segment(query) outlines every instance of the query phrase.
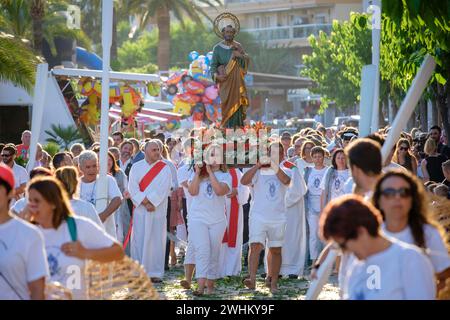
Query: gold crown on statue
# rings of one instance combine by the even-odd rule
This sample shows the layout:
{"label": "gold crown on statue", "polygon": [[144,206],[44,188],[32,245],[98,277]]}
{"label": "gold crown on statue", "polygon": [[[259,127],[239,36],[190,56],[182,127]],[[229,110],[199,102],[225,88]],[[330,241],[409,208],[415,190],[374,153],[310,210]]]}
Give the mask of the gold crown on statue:
{"label": "gold crown on statue", "polygon": [[238,18],[233,14],[229,12],[225,12],[223,13],[222,13],[216,17],[213,23],[214,29],[214,31],[218,37],[223,39],[222,29],[227,26],[230,25],[235,29],[235,36],[239,33],[240,29],[240,23]]}

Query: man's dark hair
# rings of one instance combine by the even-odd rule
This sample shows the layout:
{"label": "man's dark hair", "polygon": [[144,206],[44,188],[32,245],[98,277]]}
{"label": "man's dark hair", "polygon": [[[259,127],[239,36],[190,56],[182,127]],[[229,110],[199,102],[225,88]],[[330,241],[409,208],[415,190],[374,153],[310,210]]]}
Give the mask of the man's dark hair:
{"label": "man's dark hair", "polygon": [[17,150],[14,144],[10,144],[10,143],[4,146],[3,150],[5,150],[11,153],[11,154],[15,155],[17,154]]}
{"label": "man's dark hair", "polygon": [[359,168],[367,175],[372,176],[380,174],[382,169],[382,160],[381,149],[379,144],[373,140],[367,138],[363,138],[351,142],[349,146],[345,149],[345,153],[349,162],[350,167],[355,166]]}
{"label": "man's dark hair", "polygon": [[66,155],[66,153],[64,152],[60,152],[56,154],[55,154],[52,160],[52,162],[54,169],[56,169],[60,167],[62,162],[63,162]]}
{"label": "man's dark hair", "polygon": [[154,138],[154,139],[158,139],[159,140],[164,144],[165,140],[165,136],[164,133],[158,133]]}
{"label": "man's dark hair", "polygon": [[435,125],[431,127],[430,130],[430,131],[433,130],[438,130],[440,135],[442,133],[442,129],[437,125]]}
{"label": "man's dark hair", "polygon": [[111,135],[114,136],[120,136],[122,141],[124,138],[124,136],[122,132],[118,131],[115,132]]}
{"label": "man's dark hair", "polygon": [[385,139],[382,135],[376,132],[370,134],[366,137],[369,139],[375,141],[380,144],[381,148],[384,145]]}
{"label": "man's dark hair", "polygon": [[42,167],[37,167],[33,169],[32,169],[29,174],[30,180],[37,176],[52,176],[52,171],[49,169]]}
{"label": "man's dark hair", "polygon": [[320,146],[316,146],[312,148],[310,152],[311,156],[311,158],[314,154],[318,153],[325,157],[326,153],[326,150],[322,147]]}
{"label": "man's dark hair", "polygon": [[124,140],[119,146],[119,150],[123,150],[122,149],[124,145],[129,144],[131,145],[133,149],[135,148],[134,144],[129,140]]}

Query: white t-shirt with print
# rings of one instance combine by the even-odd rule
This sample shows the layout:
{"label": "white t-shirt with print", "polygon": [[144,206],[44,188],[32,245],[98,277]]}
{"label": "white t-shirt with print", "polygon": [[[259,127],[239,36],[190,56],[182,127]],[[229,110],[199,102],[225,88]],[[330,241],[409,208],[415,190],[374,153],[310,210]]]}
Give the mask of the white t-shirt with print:
{"label": "white t-shirt with print", "polygon": [[350,300],[428,300],[435,299],[436,291],[433,268],[429,260],[421,251],[418,247],[411,245],[392,239],[392,244],[386,249],[381,252],[371,255],[366,260],[353,259],[352,264],[348,267],[346,277],[343,286],[343,298]]}
{"label": "white t-shirt with print", "polygon": [[[226,220],[226,196],[217,196],[212,187],[209,177],[201,180],[199,187],[199,194],[193,197],[188,212],[188,221],[201,221],[207,224],[215,224]],[[230,190],[232,189],[232,179],[230,173],[218,171],[213,173],[218,181],[227,184]],[[195,173],[192,173],[189,182],[190,182],[194,179]]]}
{"label": "white t-shirt with print", "polygon": [[308,190],[307,198],[308,204],[308,210],[311,212],[320,213],[320,197],[322,193],[321,184],[328,167],[324,167],[323,169],[318,170],[314,168],[309,169],[310,173],[308,179],[306,182]]}
{"label": "white t-shirt with print", "polygon": [[71,199],[70,202],[73,210],[76,215],[85,217],[89,219],[95,223],[102,229],[104,230],[104,226],[102,222],[101,221],[96,209],[95,208],[92,204],[84,200],[80,199]]}
{"label": "white t-shirt with print", "polygon": [[[436,273],[439,273],[450,267],[450,258],[445,244],[438,230],[434,227],[426,223],[424,226],[425,244],[427,249],[425,253],[430,259],[431,262]],[[386,228],[384,223],[382,229],[383,233],[388,236],[409,244],[414,244],[414,239],[410,227],[408,226],[403,230],[397,233],[389,232]]]}
{"label": "white t-shirt with print", "polygon": [[[343,195],[346,194],[344,187],[347,180],[348,180],[349,176],[349,169],[344,169],[346,170],[333,170],[333,174],[330,178],[330,182],[331,186],[330,191],[330,199],[334,199]],[[326,190],[328,186],[325,186],[325,179],[322,179],[321,183],[320,188],[322,191]]]}
{"label": "white t-shirt with print", "polygon": [[[285,196],[289,185],[284,185],[276,175],[275,171],[270,168],[262,168],[257,171],[252,180],[250,211],[249,214],[250,219],[256,219],[265,223],[269,223],[286,222],[286,213]],[[287,175],[291,178],[292,171],[285,168],[279,168]]]}
{"label": "white t-shirt with print", "polygon": [[[85,260],[67,256],[61,251],[61,246],[66,243],[72,242],[69,230],[65,221],[56,229],[52,228],[46,229],[39,227],[44,236],[51,281],[56,281],[72,291],[73,299],[86,299],[85,290],[84,272],[85,268]],[[77,230],[77,239],[86,249],[98,249],[111,247],[115,242],[115,240],[88,218],[78,216],[74,216]]]}
{"label": "white t-shirt with print", "polygon": [[38,228],[19,218],[15,217],[0,225],[0,300],[30,300],[30,295],[28,287],[28,283],[43,278],[48,278],[49,274],[44,243],[44,239]]}
{"label": "white t-shirt with print", "polygon": [[[95,206],[96,204],[97,183],[98,179],[90,183],[86,183],[80,180],[80,198],[90,203]],[[115,179],[111,176],[107,174],[108,184],[108,204],[113,198],[118,197],[122,200],[122,195]],[[103,224],[107,233],[117,239],[116,230],[116,225],[114,216],[116,215],[114,211],[106,220]]]}

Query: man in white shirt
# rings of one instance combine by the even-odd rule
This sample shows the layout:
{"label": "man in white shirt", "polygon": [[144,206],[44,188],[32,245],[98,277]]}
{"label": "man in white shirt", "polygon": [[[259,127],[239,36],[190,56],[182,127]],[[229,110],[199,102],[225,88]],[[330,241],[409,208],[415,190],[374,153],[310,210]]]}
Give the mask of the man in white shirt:
{"label": "man in white shirt", "polygon": [[251,202],[249,223],[250,233],[250,249],[249,268],[250,278],[245,280],[244,283],[249,289],[255,289],[256,275],[260,253],[267,241],[267,245],[270,257],[268,265],[268,276],[266,279],[266,285],[270,287],[272,293],[278,292],[278,278],[281,266],[281,249],[284,241],[284,237],[286,226],[286,216],[285,195],[291,180],[290,174],[290,170],[284,170],[280,167],[280,163],[284,158],[284,152],[283,145],[277,142],[271,144],[269,148],[270,160],[269,167],[259,162],[244,174],[241,180],[242,185],[252,186],[252,198]]}
{"label": "man in white shirt", "polygon": [[17,152],[16,147],[12,144],[7,144],[2,150],[1,155],[3,163],[7,166],[13,170],[15,181],[14,191],[15,193],[15,199],[11,200],[10,206],[13,206],[15,201],[22,197],[25,190],[26,184],[29,179],[28,173],[25,168],[15,163],[15,160]]}
{"label": "man in white shirt", "polygon": [[120,144],[120,158],[118,161],[119,166],[122,171],[128,176],[131,169],[132,161],[132,157],[134,148],[133,144],[129,141],[125,141]]}
{"label": "man in white shirt", "polygon": [[[80,198],[96,206],[97,196],[98,165],[98,158],[96,153],[90,150],[86,150],[81,153],[79,157],[79,168],[83,175],[80,182]],[[115,219],[115,211],[120,207],[122,199],[122,195],[115,179],[111,176],[107,174],[108,184],[108,204],[104,211],[99,213],[100,220],[102,221],[108,234],[117,239],[117,235]]]}
{"label": "man in white shirt", "polygon": [[135,208],[133,214],[131,240],[131,257],[139,261],[144,267],[147,273],[153,282],[160,282],[164,274],[164,266],[166,246],[167,230],[167,222],[166,217],[167,213],[168,199],[172,185],[172,176],[170,168],[165,162],[161,160],[161,150],[158,143],[154,140],[150,140],[144,147],[145,155],[145,159],[133,164],[130,172],[128,189]]}

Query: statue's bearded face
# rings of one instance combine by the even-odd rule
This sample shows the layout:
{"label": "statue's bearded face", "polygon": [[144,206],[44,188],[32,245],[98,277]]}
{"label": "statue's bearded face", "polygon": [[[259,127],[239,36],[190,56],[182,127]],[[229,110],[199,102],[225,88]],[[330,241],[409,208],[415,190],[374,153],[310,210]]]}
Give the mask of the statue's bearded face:
{"label": "statue's bearded face", "polygon": [[226,41],[232,41],[234,38],[235,33],[234,28],[230,27],[226,27],[223,31],[223,36]]}

